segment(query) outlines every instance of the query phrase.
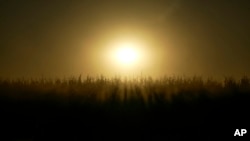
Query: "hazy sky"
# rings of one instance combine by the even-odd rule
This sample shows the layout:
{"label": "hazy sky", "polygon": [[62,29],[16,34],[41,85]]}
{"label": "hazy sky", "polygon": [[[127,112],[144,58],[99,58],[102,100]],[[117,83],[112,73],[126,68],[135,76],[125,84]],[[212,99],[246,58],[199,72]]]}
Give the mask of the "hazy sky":
{"label": "hazy sky", "polygon": [[121,70],[117,67],[112,66],[102,58],[109,48],[108,43],[116,40],[117,37],[130,36],[140,37],[142,43],[147,44],[148,60],[143,62],[144,66],[132,69],[135,73],[142,72],[146,74],[155,76],[176,74],[212,76],[216,77],[228,75],[239,76],[246,74],[250,75],[250,2],[246,0],[211,0],[207,1],[201,0],[167,0],[163,1],[151,0],[112,0],[91,0],[87,1],[57,0],[0,0],[0,77],[38,77],[40,76],[55,77],[86,75],[94,75],[98,74],[111,75],[119,74]]}

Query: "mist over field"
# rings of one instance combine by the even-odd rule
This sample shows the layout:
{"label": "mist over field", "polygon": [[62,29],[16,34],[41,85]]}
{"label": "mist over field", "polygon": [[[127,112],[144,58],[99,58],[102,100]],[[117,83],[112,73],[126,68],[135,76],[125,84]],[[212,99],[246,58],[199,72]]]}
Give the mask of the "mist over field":
{"label": "mist over field", "polygon": [[189,138],[203,140],[230,139],[240,131],[244,131],[243,137],[249,137],[250,126],[248,113],[250,104],[250,42],[249,38],[250,28],[250,3],[246,0],[225,0],[215,1],[187,0],[86,0],[79,1],[59,0],[52,0],[48,1],[40,0],[0,0],[0,140],[28,141],[67,140],[154,140],[185,140]]}

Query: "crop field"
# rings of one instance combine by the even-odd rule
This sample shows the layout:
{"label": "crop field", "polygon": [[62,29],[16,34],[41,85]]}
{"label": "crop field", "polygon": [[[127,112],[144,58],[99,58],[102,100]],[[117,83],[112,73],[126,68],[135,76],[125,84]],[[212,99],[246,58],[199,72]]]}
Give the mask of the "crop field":
{"label": "crop field", "polygon": [[235,129],[249,128],[250,86],[250,79],[245,76],[238,80],[231,78],[225,78],[222,82],[211,79],[204,79],[201,77],[192,77],[188,78],[178,77],[165,77],[154,79],[150,77],[122,78],[118,77],[110,78],[106,78],[102,76],[96,77],[89,77],[83,78],[81,76],[65,79],[32,79],[0,80],[0,108],[1,118],[0,122],[1,134],[0,138],[4,138],[4,140],[32,141],[59,140],[134,140],[159,140],[195,138],[202,140],[210,140],[219,137],[233,137]]}

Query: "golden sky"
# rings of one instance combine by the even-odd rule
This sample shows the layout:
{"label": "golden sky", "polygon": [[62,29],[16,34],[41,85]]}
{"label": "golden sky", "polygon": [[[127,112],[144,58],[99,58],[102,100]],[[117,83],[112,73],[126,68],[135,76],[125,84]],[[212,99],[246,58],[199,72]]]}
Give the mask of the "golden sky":
{"label": "golden sky", "polygon": [[[169,75],[193,75],[212,76],[216,77],[221,76],[232,75],[237,77],[245,74],[249,74],[250,70],[249,59],[250,61],[249,18],[249,2],[245,1],[231,1],[223,0],[219,1],[179,0],[169,0],[163,1],[153,0],[135,0],[131,1],[127,0],[118,0],[114,1],[106,0],[87,1],[75,2],[63,0],[57,1],[45,1],[41,0],[31,1],[22,1],[15,0],[11,1],[1,1],[0,8],[0,16],[1,20],[0,27],[0,77],[37,77],[41,76],[54,77],[62,77],[84,75],[98,75],[102,74],[107,76],[120,75],[138,75],[142,73],[146,75],[156,76]],[[126,59],[131,55],[138,59],[125,63],[119,60],[119,56],[129,56]],[[119,53],[119,50],[124,50],[131,53]],[[131,46],[127,48],[123,46]]]}

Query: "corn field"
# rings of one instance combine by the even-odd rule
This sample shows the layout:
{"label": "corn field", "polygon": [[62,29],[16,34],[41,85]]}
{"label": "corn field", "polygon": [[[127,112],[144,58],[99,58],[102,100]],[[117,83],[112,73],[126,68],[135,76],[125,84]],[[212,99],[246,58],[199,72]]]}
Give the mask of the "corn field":
{"label": "corn field", "polygon": [[235,128],[244,128],[249,127],[248,107],[250,106],[250,80],[246,75],[237,81],[231,77],[223,79],[225,81],[218,81],[211,78],[206,79],[196,76],[188,78],[178,77],[164,77],[157,79],[149,77],[121,78],[122,77],[106,78],[104,76],[83,78],[80,76],[63,79],[47,79],[43,78],[35,79],[18,79],[12,80],[0,79],[1,126],[2,130],[2,137],[7,137],[11,140],[59,140],[63,139],[70,140],[99,140],[104,139],[131,140],[151,140],[170,139],[182,137],[197,137],[201,139],[205,136],[209,139],[213,139],[217,136],[230,136]]}

